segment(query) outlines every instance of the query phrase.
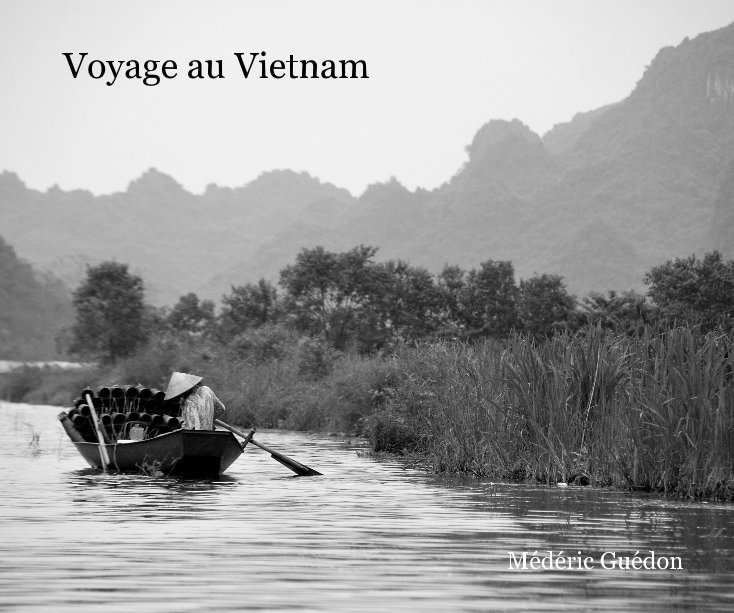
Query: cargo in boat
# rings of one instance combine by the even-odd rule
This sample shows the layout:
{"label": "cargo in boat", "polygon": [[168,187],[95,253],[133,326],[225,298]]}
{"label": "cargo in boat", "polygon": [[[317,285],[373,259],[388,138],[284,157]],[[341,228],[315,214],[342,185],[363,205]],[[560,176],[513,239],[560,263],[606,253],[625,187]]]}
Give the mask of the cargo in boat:
{"label": "cargo in boat", "polygon": [[153,474],[204,475],[220,475],[242,454],[242,446],[230,431],[181,429],[179,403],[165,401],[165,393],[138,386],[112,386],[100,388],[96,394],[90,389],[84,390],[71,409],[60,413],[58,417],[67,434],[81,455],[92,468],[126,472],[132,471]]}

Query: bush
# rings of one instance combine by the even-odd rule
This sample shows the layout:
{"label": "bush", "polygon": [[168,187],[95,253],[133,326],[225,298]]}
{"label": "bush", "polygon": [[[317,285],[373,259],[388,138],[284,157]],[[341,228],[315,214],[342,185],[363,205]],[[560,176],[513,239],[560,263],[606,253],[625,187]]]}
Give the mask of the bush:
{"label": "bush", "polygon": [[369,439],[373,451],[401,454],[425,450],[425,445],[415,427],[407,422],[405,417],[394,411],[384,411],[372,415],[366,418],[365,425],[369,434]]}
{"label": "bush", "polygon": [[0,396],[10,402],[23,402],[29,393],[40,386],[42,381],[42,377],[41,368],[33,366],[24,365],[0,376]]}
{"label": "bush", "polygon": [[340,353],[336,350],[324,340],[310,337],[304,337],[299,342],[296,356],[298,367],[298,373],[305,378],[315,380],[322,379],[331,373],[333,367]]}
{"label": "bush", "polygon": [[80,369],[61,369],[52,367],[25,366],[0,376],[0,397],[13,402],[26,402],[32,404],[47,404],[61,406],[69,406],[72,400],[88,385],[95,383],[99,374],[98,370],[92,367]]}
{"label": "bush", "polygon": [[297,344],[299,337],[294,331],[282,325],[267,324],[256,328],[249,329],[237,336],[228,343],[227,350],[228,355],[231,359],[245,361],[251,364],[259,364],[271,361],[284,359],[292,354]]}

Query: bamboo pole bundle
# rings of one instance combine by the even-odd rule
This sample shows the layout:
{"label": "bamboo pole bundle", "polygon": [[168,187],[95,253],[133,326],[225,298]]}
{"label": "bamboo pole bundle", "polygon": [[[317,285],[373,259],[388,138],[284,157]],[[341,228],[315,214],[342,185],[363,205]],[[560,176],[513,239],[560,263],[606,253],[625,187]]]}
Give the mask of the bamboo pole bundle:
{"label": "bamboo pole bundle", "polygon": [[[155,388],[149,388],[139,384],[135,386],[114,384],[100,386],[96,394],[88,387],[82,390],[82,395],[73,401],[74,407],[67,413],[68,425],[76,428],[84,439],[91,442],[98,442],[100,437],[109,442],[115,442],[121,438],[126,438],[128,429],[134,425],[145,429],[148,437],[155,436],[181,428],[180,402],[165,401],[165,392]],[[97,417],[95,424],[95,412]]]}

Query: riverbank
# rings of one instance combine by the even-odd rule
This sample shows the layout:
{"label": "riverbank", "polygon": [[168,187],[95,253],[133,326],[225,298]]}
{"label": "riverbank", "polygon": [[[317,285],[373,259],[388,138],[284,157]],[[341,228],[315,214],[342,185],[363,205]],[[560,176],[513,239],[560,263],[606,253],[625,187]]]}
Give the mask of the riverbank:
{"label": "riverbank", "polygon": [[[164,388],[172,369],[200,373],[227,405],[227,419],[233,423],[366,436],[374,451],[417,457],[433,471],[530,482],[588,484],[649,491],[691,498],[734,500],[734,343],[733,334],[703,334],[696,329],[679,328],[660,334],[649,332],[633,338],[589,328],[577,334],[556,336],[540,344],[518,335],[503,342],[488,340],[472,344],[450,341],[424,343],[385,355],[367,356],[337,352],[315,339],[303,338],[275,326],[260,330],[238,345],[221,346],[172,337],[161,339],[144,352],[112,367],[67,373],[24,373],[41,382],[17,401],[54,404],[64,395],[67,403],[85,385],[140,382]],[[0,382],[7,389],[7,374]]]}
{"label": "riverbank", "polygon": [[63,370],[72,370],[90,366],[76,362],[66,361],[58,361],[60,360],[38,362],[34,361],[20,361],[0,360],[0,374],[9,372],[25,366],[29,366],[55,368]]}

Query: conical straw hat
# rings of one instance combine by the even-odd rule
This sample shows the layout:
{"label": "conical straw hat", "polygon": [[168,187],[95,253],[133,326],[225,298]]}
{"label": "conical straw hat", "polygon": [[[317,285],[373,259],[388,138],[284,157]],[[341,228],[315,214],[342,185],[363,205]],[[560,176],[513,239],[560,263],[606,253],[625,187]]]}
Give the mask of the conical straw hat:
{"label": "conical straw hat", "polygon": [[166,391],[164,400],[169,400],[191,389],[198,383],[202,381],[203,377],[180,372],[173,372]]}

